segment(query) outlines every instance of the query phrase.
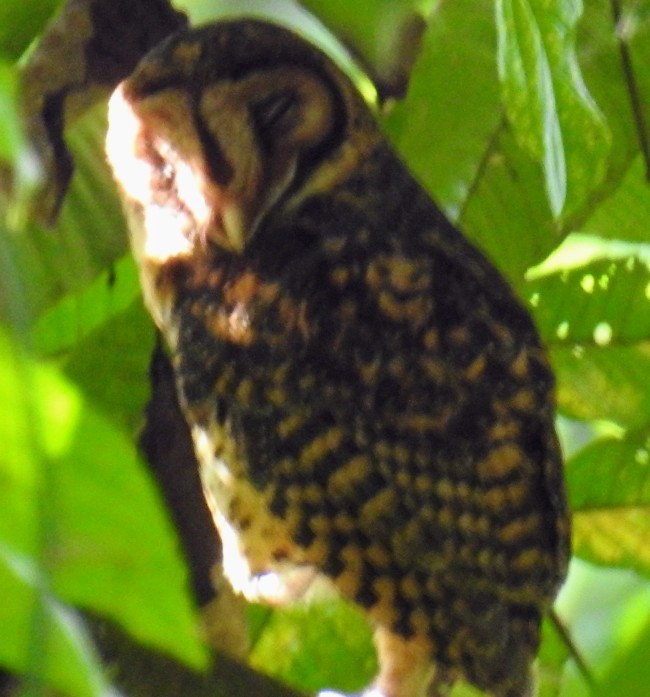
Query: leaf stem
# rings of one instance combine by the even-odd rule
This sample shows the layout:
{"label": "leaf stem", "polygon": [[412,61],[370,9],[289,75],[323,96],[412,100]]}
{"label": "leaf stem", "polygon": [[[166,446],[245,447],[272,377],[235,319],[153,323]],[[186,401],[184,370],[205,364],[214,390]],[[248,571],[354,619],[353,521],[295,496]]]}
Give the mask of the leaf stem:
{"label": "leaf stem", "polygon": [[549,619],[551,623],[568,649],[569,653],[574,660],[579,671],[590,689],[595,686],[595,681],[591,671],[580,651],[573,639],[569,630],[564,622],[555,609],[552,607],[548,614]]}
{"label": "leaf stem", "polygon": [[631,55],[625,33],[620,30],[622,19],[621,0],[610,0],[613,18],[616,28],[616,34],[620,53],[623,72],[627,87],[641,151],[645,163],[646,179],[650,182],[650,142],[646,120],[644,115],[638,86],[635,76]]}

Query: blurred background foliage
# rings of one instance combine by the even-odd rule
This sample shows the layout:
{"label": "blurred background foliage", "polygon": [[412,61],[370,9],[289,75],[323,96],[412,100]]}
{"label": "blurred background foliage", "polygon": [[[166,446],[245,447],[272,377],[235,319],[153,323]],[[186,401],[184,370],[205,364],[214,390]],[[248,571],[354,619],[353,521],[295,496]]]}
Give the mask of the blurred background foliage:
{"label": "blurred background foliage", "polygon": [[[370,72],[380,96],[379,119],[407,163],[451,218],[490,256],[527,303],[551,352],[558,379],[559,426],[567,459],[567,476],[574,517],[574,562],[556,606],[597,681],[591,693],[561,637],[550,623],[545,628],[538,669],[541,696],[647,695],[650,688],[650,333],[650,198],[647,123],[650,111],[650,0],[401,0],[236,2],[177,0],[195,22],[246,12],[269,16],[306,34],[350,69],[356,59],[356,76],[371,102],[378,97],[357,67]],[[88,608],[119,623],[133,637],[198,669],[206,663],[175,537],[160,500],[132,446],[148,392],[147,367],[154,334],[141,302],[119,206],[102,154],[103,109],[96,109],[69,131],[78,169],[56,230],[42,230],[27,220],[23,196],[38,174],[21,132],[18,110],[18,62],[61,3],[56,0],[2,0],[0,7],[0,573],[0,665],[29,677],[20,688],[24,695],[42,694],[46,685],[74,697],[115,694],[76,608]],[[375,671],[369,631],[350,607],[316,604],[254,617],[253,664],[307,691],[324,686],[358,690]],[[476,693],[459,685],[455,697]]]}

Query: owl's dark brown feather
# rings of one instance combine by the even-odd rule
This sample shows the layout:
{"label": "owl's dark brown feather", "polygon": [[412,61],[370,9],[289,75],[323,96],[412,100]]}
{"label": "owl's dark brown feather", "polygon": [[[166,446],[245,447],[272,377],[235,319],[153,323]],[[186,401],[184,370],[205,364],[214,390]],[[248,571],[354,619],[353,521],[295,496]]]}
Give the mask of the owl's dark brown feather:
{"label": "owl's dark brown feather", "polygon": [[295,35],[266,23],[237,21],[175,35],[148,57],[113,98],[108,153],[129,202],[134,251],[140,264],[146,302],[172,347],[181,399],[193,431],[205,489],[224,543],[224,568],[238,591],[279,603],[301,594],[315,576],[327,576],[343,595],[364,607],[377,627],[381,670],[375,687],[387,697],[425,695],[434,664],[445,679],[464,678],[500,697],[529,695],[531,664],[538,648],[540,619],[565,576],[568,553],[568,523],[560,455],[553,425],[553,377],[532,321],[501,276],[444,217],[385,141],[353,86],[326,57]]}

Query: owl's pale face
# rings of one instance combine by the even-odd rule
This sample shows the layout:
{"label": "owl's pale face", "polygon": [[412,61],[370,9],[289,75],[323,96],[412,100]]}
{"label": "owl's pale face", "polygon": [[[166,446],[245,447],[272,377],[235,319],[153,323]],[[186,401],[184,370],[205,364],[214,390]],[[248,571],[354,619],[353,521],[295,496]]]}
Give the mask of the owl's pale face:
{"label": "owl's pale face", "polygon": [[262,221],[281,200],[285,211],[308,194],[327,189],[354,168],[362,151],[372,145],[374,131],[369,113],[349,81],[328,62],[326,68],[291,64],[261,65],[240,75],[202,75],[200,46],[189,41],[165,51],[165,64],[178,67],[177,73],[151,81],[151,62],[146,60],[140,69],[116,90],[110,101],[107,156],[129,202],[133,248],[140,261],[163,261],[171,257],[192,254],[207,241],[234,253],[242,251]]}

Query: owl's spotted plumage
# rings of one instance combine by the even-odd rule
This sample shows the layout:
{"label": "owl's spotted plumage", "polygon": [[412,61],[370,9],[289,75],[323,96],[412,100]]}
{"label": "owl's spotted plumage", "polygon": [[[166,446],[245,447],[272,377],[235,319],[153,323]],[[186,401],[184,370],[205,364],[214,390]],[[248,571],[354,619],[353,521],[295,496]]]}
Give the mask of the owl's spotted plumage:
{"label": "owl's spotted plumage", "polygon": [[445,218],[393,152],[352,84],[324,55],[288,31],[256,21],[233,21],[173,35],[145,59],[112,98],[107,153],[128,201],[132,240],[148,306],[171,346],[184,410],[193,430],[203,481],[224,546],[224,567],[234,586],[247,595],[278,603],[300,595],[316,576],[327,576],[343,595],[366,609],[377,630],[381,669],[375,688],[387,697],[424,696],[434,667],[445,681],[463,677],[499,697],[521,697],[530,691],[530,666],[538,647],[540,618],[566,574],[568,527],[559,450],[553,427],[553,379],[533,324],[505,281]]}

